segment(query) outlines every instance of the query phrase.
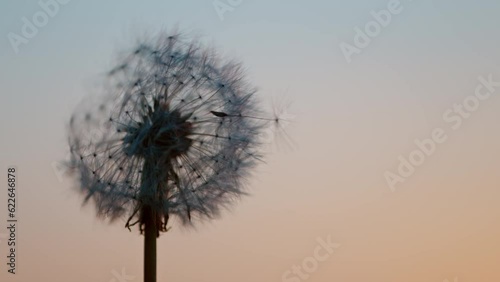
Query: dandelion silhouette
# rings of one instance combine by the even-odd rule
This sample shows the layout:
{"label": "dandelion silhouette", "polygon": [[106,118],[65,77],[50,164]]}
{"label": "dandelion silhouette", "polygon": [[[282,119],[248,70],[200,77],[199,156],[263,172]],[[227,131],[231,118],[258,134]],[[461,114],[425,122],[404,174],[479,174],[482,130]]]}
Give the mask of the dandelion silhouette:
{"label": "dandelion silhouette", "polygon": [[76,110],[69,123],[70,164],[78,180],[78,188],[85,196],[84,202],[93,201],[99,216],[113,220],[124,218],[128,229],[136,225],[145,237],[144,266],[144,282],[156,281],[156,237],[170,229],[166,226],[171,218],[178,218],[183,225],[192,223],[193,219],[209,219],[217,216],[221,208],[226,206],[245,193],[245,184],[252,169],[261,159],[261,135],[269,125],[280,121],[275,117],[266,117],[259,107],[255,89],[246,82],[241,64],[223,60],[213,51],[202,46],[199,42],[185,38],[176,33],[171,35],[162,33],[153,40],[145,40],[121,60],[117,67],[111,70],[107,76],[110,89],[96,101],[89,101]]}

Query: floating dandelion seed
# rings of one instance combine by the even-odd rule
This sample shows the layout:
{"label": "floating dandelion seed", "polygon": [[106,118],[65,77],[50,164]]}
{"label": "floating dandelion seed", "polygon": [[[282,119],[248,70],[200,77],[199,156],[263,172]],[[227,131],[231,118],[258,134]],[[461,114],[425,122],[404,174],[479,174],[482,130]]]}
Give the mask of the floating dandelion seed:
{"label": "floating dandelion seed", "polygon": [[212,218],[218,215],[220,209],[244,193],[245,180],[252,169],[260,160],[260,138],[265,128],[277,119],[263,117],[258,107],[254,88],[246,83],[240,64],[221,60],[214,52],[205,48],[195,41],[187,41],[177,34],[171,36],[162,34],[155,40],[142,43],[119,63],[108,75],[111,88],[98,104],[88,103],[75,112],[70,121],[69,140],[71,155],[71,166],[79,177],[79,189],[85,196],[85,202],[91,200],[95,203],[98,215],[113,220],[124,217],[128,229],[137,224],[141,233],[145,235],[145,281],[155,281],[156,271],[156,237],[168,230],[167,225],[170,218],[179,218],[184,225],[190,223],[193,218]]}

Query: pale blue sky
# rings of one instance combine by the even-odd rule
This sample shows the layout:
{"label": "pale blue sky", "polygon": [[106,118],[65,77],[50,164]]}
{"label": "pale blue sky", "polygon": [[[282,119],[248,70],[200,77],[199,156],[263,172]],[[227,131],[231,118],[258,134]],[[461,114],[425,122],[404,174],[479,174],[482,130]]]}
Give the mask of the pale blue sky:
{"label": "pale blue sky", "polygon": [[[216,47],[245,62],[251,74],[257,76],[259,85],[267,90],[283,91],[288,88],[316,87],[324,90],[315,92],[317,99],[301,99],[301,94],[293,91],[299,102],[309,104],[344,93],[326,93],[329,83],[348,75],[349,71],[363,71],[381,64],[392,69],[407,82],[411,81],[417,68],[408,68],[409,64],[418,65],[420,70],[432,65],[434,71],[444,64],[465,61],[479,69],[494,68],[500,57],[496,52],[500,43],[496,35],[500,5],[499,1],[402,1],[403,10],[360,55],[354,57],[354,64],[347,65],[338,45],[341,41],[352,42],[354,27],[363,25],[371,20],[370,11],[383,9],[389,1],[244,1],[232,11],[224,14],[224,21],[220,20],[211,1],[144,1],[139,4],[135,1],[84,1],[72,0],[67,4],[25,45],[21,45],[19,54],[14,53],[7,38],[9,32],[21,33],[22,17],[31,18],[40,8],[36,1],[3,1],[0,5],[0,62],[0,82],[4,101],[1,113],[6,117],[19,117],[15,127],[3,117],[1,122],[4,133],[14,133],[19,124],[31,125],[33,116],[44,116],[44,123],[37,126],[38,133],[48,130],[57,135],[58,124],[83,93],[82,84],[110,66],[113,52],[128,46],[137,35],[145,31],[153,31],[176,24],[204,35]],[[0,141],[6,145],[19,144],[17,139]],[[9,150],[9,156],[14,157],[15,150]]]}

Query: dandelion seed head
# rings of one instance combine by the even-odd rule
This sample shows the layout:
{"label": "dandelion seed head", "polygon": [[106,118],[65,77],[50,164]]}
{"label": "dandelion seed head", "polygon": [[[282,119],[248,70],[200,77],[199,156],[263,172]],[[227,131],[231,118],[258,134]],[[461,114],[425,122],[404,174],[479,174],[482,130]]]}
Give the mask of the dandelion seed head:
{"label": "dandelion seed head", "polygon": [[128,216],[127,227],[134,221],[142,223],[141,208],[147,206],[153,209],[160,231],[166,231],[167,220],[174,217],[186,225],[194,218],[212,218],[218,215],[221,207],[226,207],[235,199],[245,194],[245,183],[252,170],[261,158],[259,139],[264,129],[275,120],[262,118],[255,89],[246,81],[240,64],[223,60],[211,50],[204,47],[197,41],[186,40],[178,35],[161,34],[154,39],[142,42],[128,54],[119,59],[119,63],[106,76],[108,88],[98,99],[84,102],[73,114],[69,127],[69,144],[72,155],[71,164],[79,179],[77,186],[85,196],[84,202],[91,201],[95,203],[98,214],[112,220]]}

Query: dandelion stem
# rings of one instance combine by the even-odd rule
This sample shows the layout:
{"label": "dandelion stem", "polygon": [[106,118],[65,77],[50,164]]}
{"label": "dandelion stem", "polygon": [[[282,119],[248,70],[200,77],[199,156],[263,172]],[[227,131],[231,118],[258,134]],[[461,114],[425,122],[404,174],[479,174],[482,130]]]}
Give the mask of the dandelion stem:
{"label": "dandelion stem", "polygon": [[156,222],[155,218],[154,213],[150,206],[143,207],[144,223],[145,227],[144,234],[144,282],[156,282],[156,272],[157,256],[156,251],[157,231]]}

